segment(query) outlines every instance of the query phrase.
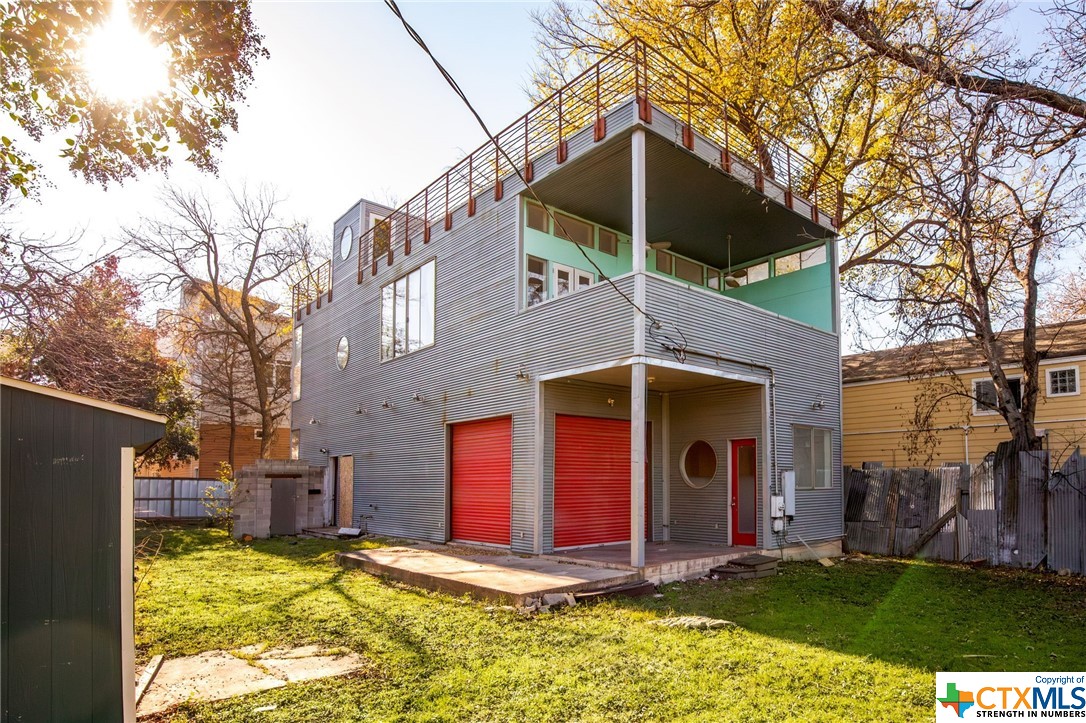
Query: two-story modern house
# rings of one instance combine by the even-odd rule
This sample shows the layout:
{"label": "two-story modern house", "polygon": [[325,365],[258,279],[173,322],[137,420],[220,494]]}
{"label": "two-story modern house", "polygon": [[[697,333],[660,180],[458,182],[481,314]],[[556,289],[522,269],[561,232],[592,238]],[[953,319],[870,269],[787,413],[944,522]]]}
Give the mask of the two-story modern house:
{"label": "two-story modern house", "polygon": [[293,443],[300,458],[329,465],[335,484],[337,524],[351,525],[365,518],[370,531],[433,541],[462,541],[537,553],[607,545],[629,546],[631,566],[644,567],[646,545],[694,543],[745,548],[833,549],[842,536],[841,413],[835,219],[839,198],[836,182],[764,129],[737,123],[727,104],[699,81],[635,40],[616,50],[499,134],[497,139],[474,152],[397,210],[360,200],[336,222],[334,258],[295,290]]}

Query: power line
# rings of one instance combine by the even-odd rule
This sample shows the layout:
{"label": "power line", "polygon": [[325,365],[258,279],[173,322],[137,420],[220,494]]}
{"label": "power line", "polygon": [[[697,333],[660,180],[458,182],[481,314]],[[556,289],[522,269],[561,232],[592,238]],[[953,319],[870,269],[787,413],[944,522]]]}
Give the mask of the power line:
{"label": "power line", "polygon": [[[580,244],[574,242],[552,210],[539,196],[513,160],[497,140],[455,79],[433,54],[421,36],[404,17],[395,0],[384,0],[386,5],[400,21],[408,34],[430,59],[452,89],[468,108],[488,138],[507,161],[514,172],[534,199],[544,210],[561,232],[562,237],[574,245],[585,259],[596,271],[601,279],[605,280],[629,304],[649,320],[655,329],[663,329],[663,324],[641,307],[614,283],[612,279],[601,269]],[[631,249],[635,253],[645,253],[644,249]]]}

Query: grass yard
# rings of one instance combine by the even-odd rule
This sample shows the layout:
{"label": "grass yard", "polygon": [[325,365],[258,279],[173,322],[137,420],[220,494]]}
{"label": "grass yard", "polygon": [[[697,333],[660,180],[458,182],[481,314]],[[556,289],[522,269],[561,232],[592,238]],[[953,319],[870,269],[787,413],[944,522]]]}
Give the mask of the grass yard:
{"label": "grass yard", "polygon": [[[146,576],[137,596],[137,644],[141,661],[157,653],[176,656],[255,643],[290,645],[313,643],[347,647],[368,657],[372,667],[356,676],[306,683],[213,704],[187,705],[157,720],[181,721],[678,720],[864,720],[883,721],[932,720],[934,712],[934,670],[1086,670],[1086,583],[1079,579],[888,560],[862,560],[825,568],[813,563],[786,563],[776,578],[735,582],[700,581],[666,586],[663,596],[579,606],[528,618],[481,603],[403,587],[334,565],[333,552],[377,543],[277,539],[238,546],[218,529],[167,529],[162,550]],[[707,631],[646,626],[647,621],[674,614],[711,616],[735,621],[740,627]]]}

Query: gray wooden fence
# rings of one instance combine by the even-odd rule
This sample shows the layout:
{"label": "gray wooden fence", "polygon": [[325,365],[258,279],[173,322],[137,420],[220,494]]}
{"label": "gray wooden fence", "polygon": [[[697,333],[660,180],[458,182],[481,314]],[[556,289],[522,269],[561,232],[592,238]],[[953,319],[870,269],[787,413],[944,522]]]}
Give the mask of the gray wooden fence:
{"label": "gray wooden fence", "polygon": [[898,469],[845,469],[846,487],[845,527],[849,549],[866,553],[956,561],[982,560],[990,564],[1029,568],[1067,569],[1086,575],[1086,459],[1078,450],[1056,470],[1049,470],[1048,458],[1044,452],[1017,452],[1002,444],[1000,450],[972,469],[964,465],[927,469],[920,468]]}

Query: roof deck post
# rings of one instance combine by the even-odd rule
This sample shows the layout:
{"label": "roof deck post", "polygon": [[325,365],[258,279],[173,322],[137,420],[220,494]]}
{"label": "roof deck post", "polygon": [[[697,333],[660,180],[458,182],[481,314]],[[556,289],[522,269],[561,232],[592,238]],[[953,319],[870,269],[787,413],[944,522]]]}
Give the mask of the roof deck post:
{"label": "roof deck post", "polygon": [[[638,362],[631,366],[631,472],[630,476],[631,504],[631,567],[642,568],[645,563],[645,518],[646,400],[646,364]],[[634,273],[634,339],[634,354],[640,357],[645,353],[645,319],[642,311],[646,301],[646,281],[645,277],[647,240],[646,221],[646,178],[645,157],[646,139],[644,129],[634,129],[631,140],[632,160],[631,166],[632,180],[632,269]]]}

